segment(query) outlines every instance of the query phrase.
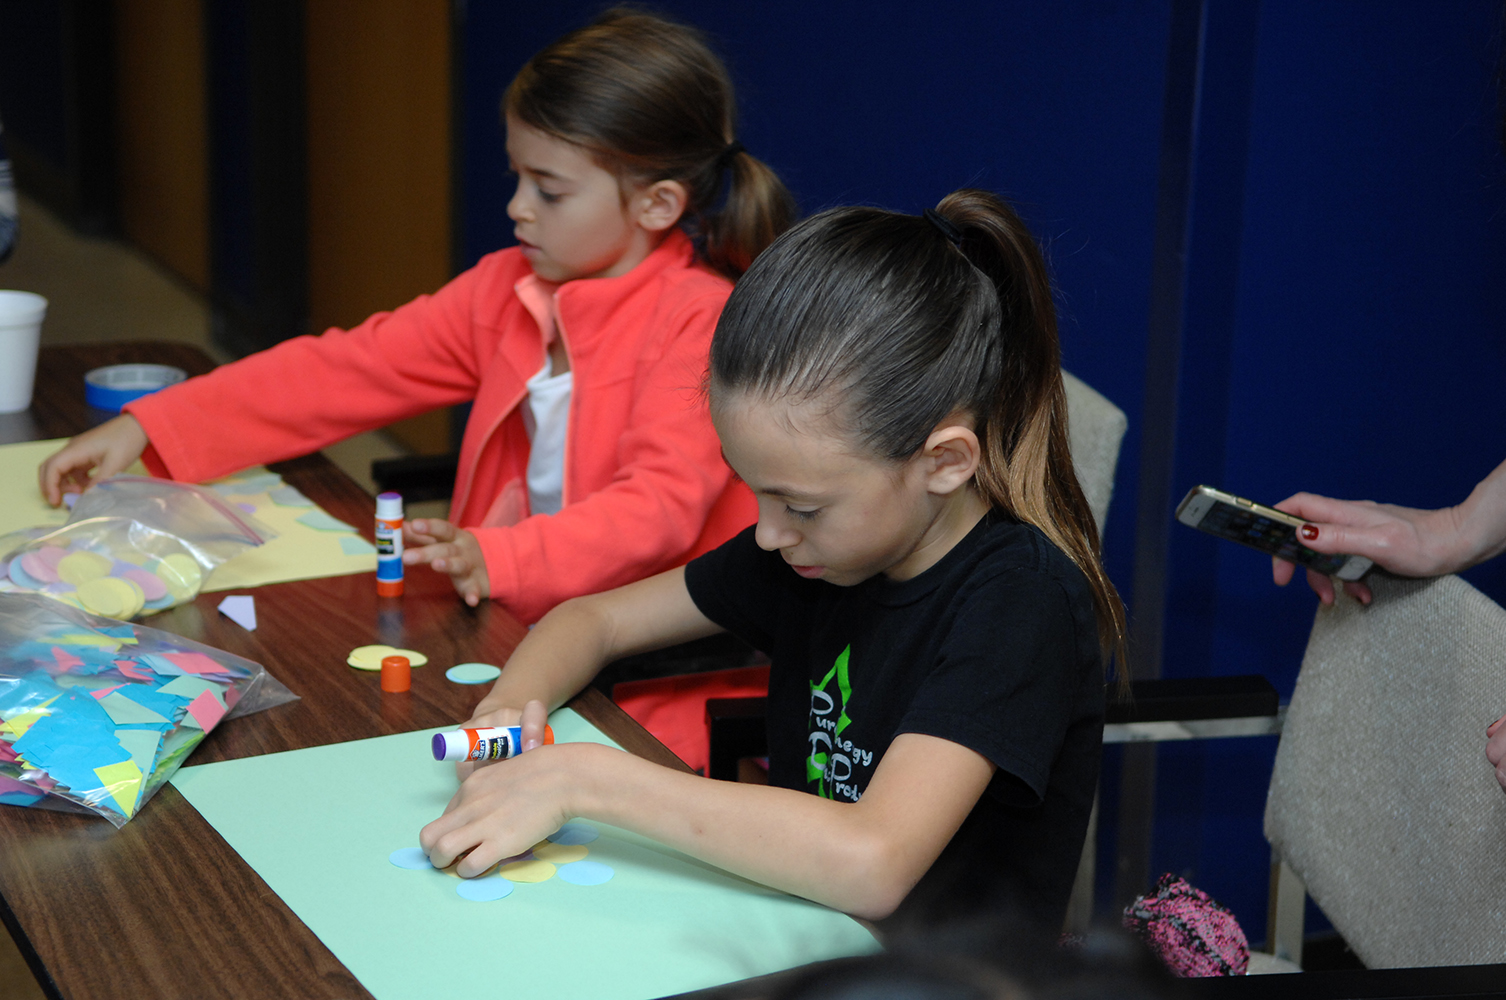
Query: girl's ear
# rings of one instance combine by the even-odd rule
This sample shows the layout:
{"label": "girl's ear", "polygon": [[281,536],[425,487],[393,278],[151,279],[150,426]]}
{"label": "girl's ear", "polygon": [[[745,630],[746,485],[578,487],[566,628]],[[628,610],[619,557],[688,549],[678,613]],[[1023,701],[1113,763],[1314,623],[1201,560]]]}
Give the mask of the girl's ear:
{"label": "girl's ear", "polygon": [[676,224],[683,214],[688,203],[688,191],[680,181],[669,179],[659,181],[638,190],[633,197],[633,220],[644,229],[654,233],[663,232]]}
{"label": "girl's ear", "polygon": [[969,482],[975,474],[981,459],[981,445],[973,429],[961,423],[944,423],[927,438],[921,458],[925,463],[927,492],[937,495],[949,495]]}

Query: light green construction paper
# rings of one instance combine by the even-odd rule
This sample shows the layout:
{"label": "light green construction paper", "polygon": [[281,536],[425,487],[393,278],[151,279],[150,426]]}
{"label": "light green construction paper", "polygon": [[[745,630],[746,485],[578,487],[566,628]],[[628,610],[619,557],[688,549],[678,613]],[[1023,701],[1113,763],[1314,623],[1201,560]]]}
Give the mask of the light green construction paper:
{"label": "light green construction paper", "polygon": [[357,530],[352,526],[334,517],[323,510],[315,509],[296,518],[297,522],[315,530],[333,532],[348,532],[353,533]]}
{"label": "light green construction paper", "polygon": [[[117,691],[110,694],[99,700],[100,704],[106,711],[115,725],[171,723],[172,720],[164,718],[158,713],[124,696]],[[147,774],[150,770],[149,766],[142,769]]]}
{"label": "light green construction paper", "polygon": [[376,552],[376,547],[358,535],[349,535],[339,537],[339,542],[342,553],[349,556],[355,556],[372,554]]}
{"label": "light green construction paper", "polygon": [[[391,851],[416,845],[419,828],[439,815],[456,788],[452,767],[434,762],[430,752],[432,730],[182,768],[171,782],[378,1000],[505,995],[560,1000],[604,1000],[659,997],[764,974],[802,963],[877,950],[870,932],[845,915],[738,878],[632,834],[593,822],[603,835],[588,845],[588,859],[613,867],[613,879],[599,886],[576,886],[555,877],[541,883],[517,884],[508,898],[472,903],[456,895],[457,880],[443,872],[403,870],[387,862]],[[613,743],[569,709],[550,717],[557,741]]]}
{"label": "light green construction paper", "polygon": [[144,775],[152,774],[155,757],[162,740],[162,733],[156,730],[146,729],[117,729],[114,734],[121,746],[131,755],[132,759]]}

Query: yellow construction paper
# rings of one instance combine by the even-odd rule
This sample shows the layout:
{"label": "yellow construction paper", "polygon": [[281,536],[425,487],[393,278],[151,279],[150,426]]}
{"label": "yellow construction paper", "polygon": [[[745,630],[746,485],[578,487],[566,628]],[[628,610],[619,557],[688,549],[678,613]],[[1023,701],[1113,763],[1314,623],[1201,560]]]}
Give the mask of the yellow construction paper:
{"label": "yellow construction paper", "polygon": [[[257,493],[222,497],[229,505],[246,504],[255,507],[254,517],[279,533],[277,538],[260,547],[246,551],[217,568],[208,578],[203,589],[209,592],[252,588],[266,584],[376,571],[375,552],[346,554],[340,540],[361,537],[347,532],[314,530],[296,519],[321,508],[284,506],[273,502],[268,492],[284,488],[278,483]],[[37,482],[37,466],[66,443],[66,438],[0,446],[0,535],[25,528],[61,526],[67,519],[67,509],[47,507],[40,494]],[[241,480],[268,475],[265,467],[256,466],[226,479]],[[126,471],[134,475],[149,475],[139,461]]]}
{"label": "yellow construction paper", "polygon": [[93,769],[104,788],[127,818],[132,817],[141,791],[142,771],[132,759]]}
{"label": "yellow construction paper", "polygon": [[556,865],[560,865],[584,859],[588,856],[589,850],[585,845],[570,845],[547,843],[533,848],[532,853],[536,859]]}
{"label": "yellow construction paper", "polygon": [[[66,444],[66,438],[0,446],[0,535],[27,528],[41,526],[58,527],[66,521],[68,513],[66,507],[51,508],[44,502],[39,489],[37,471],[42,462]],[[125,471],[134,475],[149,475],[144,466],[138,461]]]}

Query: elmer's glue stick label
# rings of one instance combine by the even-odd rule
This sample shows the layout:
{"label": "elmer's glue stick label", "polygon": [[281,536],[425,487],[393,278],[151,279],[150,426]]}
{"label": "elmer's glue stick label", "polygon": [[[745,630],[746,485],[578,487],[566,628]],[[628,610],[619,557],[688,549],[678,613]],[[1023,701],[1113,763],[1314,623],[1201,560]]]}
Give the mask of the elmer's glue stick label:
{"label": "elmer's glue stick label", "polygon": [[[434,735],[430,744],[435,761],[475,761],[508,759],[521,752],[521,726],[467,729]],[[543,740],[544,744],[554,744],[553,727],[546,726]]]}
{"label": "elmer's glue stick label", "polygon": [[377,553],[377,595],[386,597],[399,596],[403,593],[403,544],[402,527],[404,514],[402,496],[393,492],[386,492],[379,495],[377,499],[375,534]]}

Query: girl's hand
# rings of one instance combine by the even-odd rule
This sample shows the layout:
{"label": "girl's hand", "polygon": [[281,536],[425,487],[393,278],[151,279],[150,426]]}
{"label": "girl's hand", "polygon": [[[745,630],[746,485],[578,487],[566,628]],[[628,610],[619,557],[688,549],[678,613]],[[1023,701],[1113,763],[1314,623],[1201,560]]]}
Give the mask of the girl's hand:
{"label": "girl's hand", "polygon": [[464,855],[456,873],[465,878],[475,877],[502,859],[522,853],[553,833],[576,814],[572,801],[576,783],[595,752],[614,752],[592,744],[562,744],[538,748],[519,757],[478,768],[466,778],[440,818],[423,827],[419,840],[434,867],[445,868]]}
{"label": "girl's hand", "polygon": [[146,433],[134,416],[124,414],[73,438],[62,448],[44,461],[38,471],[40,491],[49,505],[56,507],[61,503],[64,491],[71,488],[79,493],[99,481],[122,471],[140,457],[149,443]]}
{"label": "girl's hand", "polygon": [[[511,706],[488,707],[488,697],[479,704],[472,718],[461,724],[459,728],[468,729],[491,727],[503,728],[515,725],[521,725],[520,753],[535,749],[543,745],[544,735],[548,712],[544,702],[537,700],[528,701],[521,711]],[[456,768],[458,778],[463,782],[479,765],[468,761],[457,763]],[[491,760],[487,764],[500,763]]]}
{"label": "girl's hand", "polygon": [[1506,791],[1506,715],[1488,727],[1486,734],[1488,738],[1486,753],[1487,760],[1494,766],[1496,779],[1504,791]]}
{"label": "girl's hand", "polygon": [[421,519],[404,523],[404,565],[427,563],[435,570],[449,575],[456,590],[469,606],[473,607],[490,595],[489,580],[479,544],[474,534],[441,519]]}

